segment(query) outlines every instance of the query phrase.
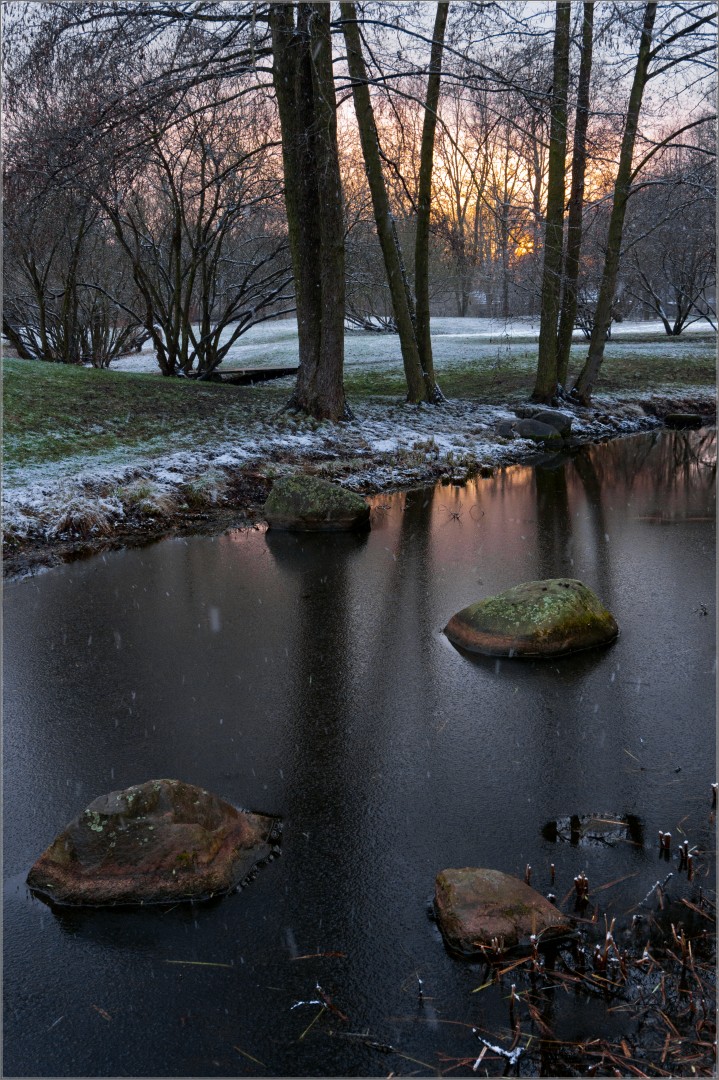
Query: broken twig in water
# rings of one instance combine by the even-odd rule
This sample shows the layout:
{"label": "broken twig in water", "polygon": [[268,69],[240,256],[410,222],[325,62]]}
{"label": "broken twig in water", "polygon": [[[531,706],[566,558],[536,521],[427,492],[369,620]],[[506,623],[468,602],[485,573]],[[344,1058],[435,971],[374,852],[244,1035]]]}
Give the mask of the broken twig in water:
{"label": "broken twig in water", "polygon": [[618,884],[637,876],[638,876],[639,871],[635,871],[635,872],[622,876],[593,889],[593,895],[614,887]]}
{"label": "broken twig in water", "polygon": [[268,1067],[263,1062],[244,1051],[236,1045],[233,1045],[233,1048],[240,1054],[246,1058],[254,1063],[259,1064],[261,1067],[266,1068]]}
{"label": "broken twig in water", "polygon": [[474,1063],[473,1067],[472,1065],[473,1073],[477,1071],[484,1057],[487,1052],[488,1047],[484,1046],[479,1056]]}
{"label": "broken twig in water", "polygon": [[[510,1051],[491,1043],[480,1035],[476,1028],[472,1028],[472,1032],[485,1048],[493,1052],[506,1059],[512,1065],[516,1064],[525,1052],[525,1047],[517,1047]],[[477,1067],[484,1055],[484,1052],[475,1063]]]}
{"label": "broken twig in water", "polygon": [[293,957],[290,959],[293,961],[301,961],[310,959],[325,958],[346,958],[347,954],[339,951],[328,951],[326,952],[320,952]]}
{"label": "broken twig in water", "polygon": [[234,965],[232,964],[216,962],[208,962],[166,959],[165,962],[169,964],[195,966],[201,966],[225,968],[233,969]]}
{"label": "broken twig in water", "polygon": [[369,1032],[340,1032],[334,1031],[330,1033],[335,1037],[337,1037],[356,1040],[371,1049],[384,1053],[399,1053],[395,1047],[390,1044],[381,1042],[371,1037]]}
{"label": "broken twig in water", "polygon": [[344,1021],[348,1021],[348,1017],[339,1010],[334,1004],[327,993],[323,990],[318,982],[315,987],[319,997],[315,999],[301,1000],[296,1002],[291,1006],[291,1010],[301,1006],[312,1005],[321,1005],[322,1007],[331,1011]]}
{"label": "broken twig in water", "polygon": [[633,911],[638,907],[641,907],[648,903],[656,891],[658,889],[663,891],[667,883],[673,876],[673,872],[669,872],[663,881],[657,880],[645,896],[634,908],[630,908],[627,914]]}
{"label": "broken twig in water", "polygon": [[317,1014],[306,1028],[299,1037],[298,1041],[302,1041],[313,1026],[326,1010],[326,1008],[323,1003],[322,1006]]}

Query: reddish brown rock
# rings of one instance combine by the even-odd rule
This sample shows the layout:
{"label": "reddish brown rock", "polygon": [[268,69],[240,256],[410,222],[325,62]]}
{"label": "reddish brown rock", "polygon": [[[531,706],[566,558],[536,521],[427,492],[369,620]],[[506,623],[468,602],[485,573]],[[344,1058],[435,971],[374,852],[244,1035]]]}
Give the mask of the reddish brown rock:
{"label": "reddish brown rock", "polygon": [[480,954],[487,948],[500,952],[514,947],[534,933],[541,942],[568,934],[572,931],[567,919],[550,901],[519,879],[496,870],[479,868],[446,869],[436,876],[434,904],[437,921],[447,946],[453,951],[466,956]]}
{"label": "reddish brown rock", "polygon": [[27,878],[29,888],[55,903],[73,905],[105,905],[162,903],[204,899],[233,890],[270,855],[281,834],[278,819],[239,810],[203,789],[177,780],[160,779],[101,796],[64,829],[33,866]]}

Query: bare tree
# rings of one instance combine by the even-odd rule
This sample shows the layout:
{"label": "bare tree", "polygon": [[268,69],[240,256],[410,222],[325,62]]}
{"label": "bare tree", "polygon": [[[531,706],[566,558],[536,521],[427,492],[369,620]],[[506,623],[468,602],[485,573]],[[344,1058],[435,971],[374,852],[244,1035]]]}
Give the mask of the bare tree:
{"label": "bare tree", "polygon": [[139,150],[128,159],[114,157],[105,176],[93,186],[93,195],[102,208],[130,265],[143,310],[137,313],[153,343],[162,373],[210,377],[243,332],[281,310],[292,310],[286,236],[271,212],[280,192],[274,177],[272,147],[265,141],[267,118],[260,102],[245,98],[241,115],[217,101],[216,87],[190,93],[180,114],[174,108],[170,116],[146,115],[136,122],[143,132]]}
{"label": "bare tree", "polygon": [[[245,90],[234,91],[231,80],[247,78],[256,88],[274,84],[280,115],[289,237],[295,281],[300,339],[300,371],[290,408],[337,420],[349,415],[342,386],[344,283],[342,201],[337,160],[335,107],[328,4],[189,3],[172,0],[162,4],[131,2],[74,4],[61,0],[53,5],[30,5],[30,59],[24,70],[26,88],[32,69],[59,62],[103,75],[105,92],[93,115],[77,127],[78,142],[101,141],[110,132],[129,132],[140,117],[150,117],[199,87],[216,86],[219,97],[240,107]],[[25,25],[16,36],[21,45],[29,29]]]}
{"label": "bare tree", "polygon": [[443,49],[449,3],[440,1],[437,5],[432,41],[420,154],[415,247],[415,286],[416,314],[415,333],[427,399],[435,404],[443,398],[435,379],[430,328],[430,294],[429,271],[430,249],[430,221],[435,137],[439,99]]}
{"label": "bare tree", "polygon": [[557,380],[557,327],[559,308],[563,243],[565,162],[567,133],[570,29],[571,4],[560,0],[556,6],[548,182],[545,233],[541,312],[537,374],[532,400],[547,403],[551,402],[556,392]]}
{"label": "bare tree", "polygon": [[296,388],[288,407],[321,418],[338,420],[350,417],[342,380],[344,353],[344,219],[337,139],[336,103],[332,67],[329,5],[323,3],[271,4],[270,10],[273,50],[273,78],[281,122],[284,171],[285,199],[294,274],[301,364]]}
{"label": "bare tree", "polygon": [[587,154],[587,133],[589,121],[590,89],[593,51],[594,21],[594,2],[584,2],[582,10],[581,58],[578,84],[572,156],[571,191],[568,204],[567,235],[562,282],[562,294],[557,341],[557,382],[561,392],[566,387],[572,336],[577,314],[577,290],[582,240],[582,225]]}
{"label": "bare tree", "polygon": [[[369,88],[370,83],[363,55],[355,3],[342,3],[340,7],[355,108],[366,171],[372,198],[376,227],[385,263],[395,318],[399,335],[408,390],[407,400],[412,403],[426,402],[437,403],[443,399],[434,377],[428,321],[429,317],[428,294],[424,285],[422,316],[426,324],[422,337],[423,353],[420,352],[415,303],[397,234],[383,173],[379,138]],[[431,180],[435,120],[426,122],[423,132],[423,161],[420,167],[420,186],[426,205],[423,215],[422,233],[418,242],[422,271],[426,275],[428,262],[428,197],[426,193]],[[431,60],[430,94],[435,103],[438,97],[443,35],[447,10],[437,13],[435,31],[440,35]]]}
{"label": "bare tree", "polygon": [[624,257],[626,290],[641,306],[659,318],[668,336],[679,336],[688,325],[703,320],[715,328],[716,310],[716,179],[712,149],[701,145],[681,147],[669,156],[669,161],[657,167],[632,199],[625,230]]}
{"label": "bare tree", "polygon": [[46,129],[36,129],[31,146],[19,147],[6,142],[3,219],[3,332],[21,357],[56,362],[107,367],[115,357],[140,346],[143,337],[140,321],[123,310],[122,300],[128,301],[133,293],[130,275],[95,204],[81,191],[51,185],[43,179],[41,161],[49,145],[52,122],[49,117]]}
{"label": "bare tree", "polygon": [[715,42],[707,43],[703,32],[717,20],[715,6],[703,3],[679,5],[680,10],[669,17],[658,42],[652,45],[658,4],[650,2],[645,5],[637,57],[624,126],[607,239],[604,266],[587,359],[574,384],[572,394],[581,404],[588,404],[603,361],[607,330],[610,325],[620,262],[623,229],[627,206],[636,179],[641,170],[660,148],[682,133],[706,121],[707,116],[685,124],[655,145],[634,165],[633,160],[643,96],[648,80],[684,64],[695,64],[714,51]]}

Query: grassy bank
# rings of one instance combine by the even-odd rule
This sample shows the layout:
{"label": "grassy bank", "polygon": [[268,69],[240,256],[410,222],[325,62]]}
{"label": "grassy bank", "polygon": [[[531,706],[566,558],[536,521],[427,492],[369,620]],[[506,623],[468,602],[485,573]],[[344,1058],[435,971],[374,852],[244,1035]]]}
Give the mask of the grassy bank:
{"label": "grassy bank", "polygon": [[[293,377],[249,388],[165,378],[151,372],[152,356],[132,357],[120,364],[131,370],[94,370],[8,358],[4,363],[4,466],[3,519],[6,574],[20,573],[65,554],[134,542],[175,531],[213,530],[261,519],[263,501],[274,476],[306,470],[366,493],[490,474],[498,467],[525,461],[537,454],[537,444],[505,431],[516,407],[527,403],[534,381],[537,344],[515,335],[498,342],[469,334],[439,334],[435,351],[439,380],[448,402],[440,408],[407,406],[398,339],[361,335],[347,336],[345,382],[355,421],[336,425],[281,412],[292,391]],[[714,410],[714,338],[696,332],[684,341],[623,339],[610,342],[593,409],[571,408],[573,445],[653,429],[669,409],[697,411],[709,416]],[[248,345],[234,365],[277,361],[266,340]],[[283,363],[296,341],[270,325],[264,335],[279,334]],[[582,363],[586,348],[578,344],[573,353],[574,370]]]}
{"label": "grassy bank", "polygon": [[[277,413],[289,396],[292,379],[254,387],[238,387],[165,379],[158,375],[99,370],[13,359],[4,360],[4,450],[6,467],[62,460],[74,456],[90,457],[123,450],[155,454],[195,447],[208,439],[230,439],[258,425],[272,425]],[[685,340],[625,340],[610,342],[597,391],[600,398],[607,393],[641,397],[661,388],[663,392],[715,385],[714,335],[696,334]],[[455,343],[456,359],[443,359],[438,366],[441,386],[448,399],[497,405],[526,400],[533,385],[537,346],[522,340],[502,346],[486,346],[485,357],[465,356],[461,337]],[[401,364],[353,361],[353,352],[366,353],[367,343],[349,337],[345,384],[350,402],[392,406],[402,401],[405,387]],[[572,370],[578,372],[586,350],[578,345],[573,349]]]}

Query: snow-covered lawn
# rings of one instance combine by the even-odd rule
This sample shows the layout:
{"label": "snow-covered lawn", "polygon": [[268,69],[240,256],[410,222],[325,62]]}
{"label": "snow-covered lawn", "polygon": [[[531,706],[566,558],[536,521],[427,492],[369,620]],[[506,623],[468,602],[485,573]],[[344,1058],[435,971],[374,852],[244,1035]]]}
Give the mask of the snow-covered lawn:
{"label": "snow-covered lawn", "polygon": [[[539,319],[516,319],[508,321],[480,318],[432,318],[431,323],[435,364],[440,365],[449,361],[493,360],[499,363],[505,358],[529,351],[518,346],[534,346],[539,336]],[[256,366],[284,366],[298,363],[298,349],[296,319],[271,320],[250,328],[231,348],[223,364],[224,369]],[[397,335],[350,331],[346,334],[345,365],[350,370],[355,367],[379,366],[390,369],[400,369],[403,364]],[[661,338],[663,352],[669,347],[684,348],[689,335],[699,332],[712,333],[707,322],[693,323],[678,340],[668,341],[660,321],[642,322],[634,321],[614,324],[612,331],[612,343],[629,338]],[[112,370],[147,372],[159,370],[151,345],[148,341],[141,352],[113,361]],[[574,342],[580,346],[586,340],[580,331],[575,331]]]}

